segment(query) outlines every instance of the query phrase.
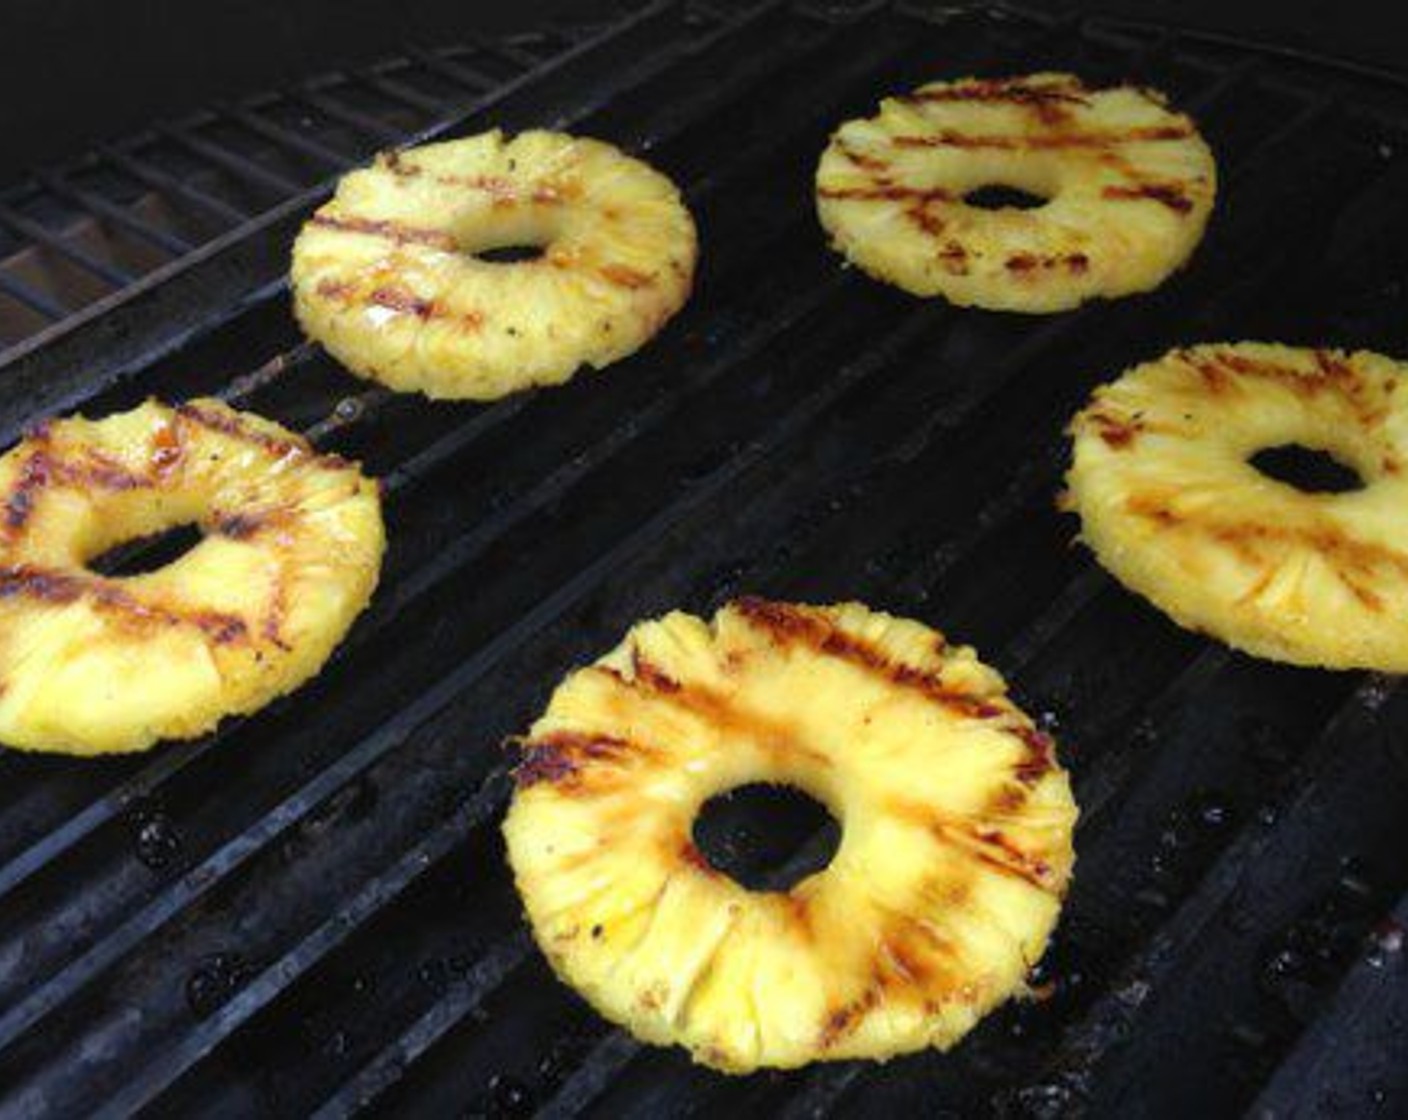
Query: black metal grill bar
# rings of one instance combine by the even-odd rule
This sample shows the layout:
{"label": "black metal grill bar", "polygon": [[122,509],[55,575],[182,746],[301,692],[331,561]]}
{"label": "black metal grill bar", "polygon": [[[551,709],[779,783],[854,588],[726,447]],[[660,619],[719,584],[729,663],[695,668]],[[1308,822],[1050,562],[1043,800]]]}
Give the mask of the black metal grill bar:
{"label": "black metal grill bar", "polygon": [[411,89],[391,78],[373,73],[358,75],[358,81],[388,99],[405,106],[417,113],[437,117],[445,111],[445,106],[434,98]]}
{"label": "black metal grill bar", "polygon": [[169,257],[177,257],[190,251],[194,247],[178,234],[142,221],[134,212],[91,191],[85,190],[56,173],[41,171],[35,176],[46,190],[82,209],[95,214],[157,248]]}
{"label": "black metal grill bar", "polygon": [[238,181],[254,185],[268,192],[276,200],[298,193],[299,184],[229,149],[213,143],[198,135],[189,127],[182,125],[158,125],[157,132],[175,144],[184,148],[233,176]]}
{"label": "black metal grill bar", "polygon": [[54,321],[58,321],[68,314],[68,309],[48,295],[19,280],[4,270],[0,270],[0,292],[44,318]]}
{"label": "black metal grill bar", "polygon": [[[60,831],[39,841],[0,870],[0,897],[42,867],[46,861],[59,855],[118,813],[122,805],[149,792],[214,746],[213,740],[171,748],[152,769],[153,781],[145,770],[87,811],[68,820]],[[442,462],[464,450],[473,441],[517,415],[533,398],[521,396],[494,405],[422,452],[393,469],[383,483],[388,499],[416,480],[423,480]],[[561,470],[533,493],[542,495],[535,503],[531,494],[522,500],[524,507],[545,504],[629,439],[639,436],[668,411],[663,401],[649,409],[650,418],[632,417],[586,456]],[[232,382],[227,392],[220,394],[228,403],[237,404],[312,358],[317,351],[310,344],[301,344],[289,353],[279,355],[251,374]],[[833,281],[797,300],[794,311],[783,310],[759,338],[758,345],[811,309],[816,299],[831,295],[837,288]],[[404,605],[459,565],[448,558],[459,552],[442,554],[436,567],[404,585],[395,602]],[[506,515],[494,523],[495,531],[481,531],[464,553],[473,556],[500,534],[500,526],[510,523]],[[722,170],[696,195],[700,203],[721,189],[728,179]],[[705,368],[702,387],[727,370],[724,363]],[[760,152],[750,149],[728,174],[738,175]],[[693,119],[693,114],[679,113],[674,123],[678,129]],[[385,400],[385,390],[372,390],[373,399]],[[170,759],[179,753],[180,763],[173,769]],[[765,254],[769,245],[763,245],[753,255]],[[380,628],[363,626],[362,630],[377,632]],[[394,606],[387,613],[394,618],[398,611]],[[747,343],[739,353],[752,352]],[[522,512],[516,507],[505,515]]]}
{"label": "black metal grill bar", "polygon": [[35,243],[65,259],[104,284],[114,288],[120,288],[130,283],[134,278],[123,269],[98,259],[78,245],[49,229],[43,224],[27,217],[8,205],[0,202],[0,223],[9,227]]}
{"label": "black metal grill bar", "polygon": [[1297,765],[1289,803],[1279,815],[1279,828],[1268,830],[1250,827],[1241,831],[1170,920],[1122,972],[1122,980],[1096,1002],[1085,1015],[1064,1032],[1055,1074],[1086,1072],[1108,1058],[1129,1035],[1146,1006],[1143,1000],[1132,1001],[1127,994],[1132,984],[1143,990],[1163,989],[1168,978],[1181,971],[1197,939],[1226,906],[1233,893],[1268,860],[1278,843],[1301,843],[1305,831],[1286,827],[1285,820],[1312,812],[1332,774],[1354,766],[1354,743],[1364,740],[1358,729],[1366,713],[1383,706],[1397,683],[1385,687],[1384,679],[1372,676],[1364,680],[1320,732]]}
{"label": "black metal grill bar", "polygon": [[295,151],[316,161],[332,171],[347,167],[355,157],[354,153],[344,152],[330,147],[324,143],[277,124],[243,106],[227,106],[223,112],[247,130],[284,148]]}
{"label": "black metal grill bar", "polygon": [[347,125],[372,138],[379,144],[397,144],[403,139],[403,131],[375,118],[354,109],[337,100],[325,89],[309,86],[298,92],[297,97],[323,115],[340,123]]}
{"label": "black metal grill bar", "polygon": [[129,150],[111,145],[100,145],[99,150],[106,159],[143,184],[186,202],[223,226],[240,224],[249,217],[246,213],[224,200],[211,195],[195,186],[166,172],[148,161],[142,159]]}
{"label": "black metal grill bar", "polygon": [[428,69],[473,92],[480,93],[493,88],[497,84],[495,80],[486,74],[461,61],[450,59],[440,52],[415,46],[409,48],[410,56]]}
{"label": "black metal grill bar", "polygon": [[1343,980],[1331,1001],[1278,1070],[1247,1114],[1257,1120],[1275,1120],[1308,1110],[1352,1115],[1356,1111],[1389,1113],[1389,1093],[1401,1101],[1405,1087],[1403,1065],[1390,1057],[1401,1050],[1403,1022],[1408,1022],[1408,981],[1405,977],[1404,931],[1408,928],[1408,899],[1406,895],[1369,939],[1363,955]]}

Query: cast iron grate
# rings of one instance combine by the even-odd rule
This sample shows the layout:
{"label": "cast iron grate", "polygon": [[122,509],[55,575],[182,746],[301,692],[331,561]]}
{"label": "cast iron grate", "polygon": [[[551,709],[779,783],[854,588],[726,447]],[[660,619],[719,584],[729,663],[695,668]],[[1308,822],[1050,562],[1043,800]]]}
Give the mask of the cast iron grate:
{"label": "cast iron grate", "polygon": [[[1407,176],[1408,92],[1382,77],[1150,28],[980,9],[773,4],[700,14],[665,2],[636,12],[493,93],[450,128],[574,126],[646,153],[685,186],[704,238],[697,298],[665,335],[629,363],[554,391],[481,407],[424,404],[357,383],[296,336],[280,279],[307,197],[281,204],[163,278],[17,352],[4,368],[0,423],[9,439],[39,413],[214,392],[303,429],[385,477],[392,544],[379,597],[321,677],[292,698],[203,740],[103,763],[0,755],[0,1105],[16,1113],[250,1114],[734,1115],[1273,1115],[1408,1108],[1403,931],[1408,884],[1408,698],[1393,680],[1300,671],[1243,658],[1174,628],[1069,546],[1072,525],[1053,511],[1066,417],[1097,381],[1180,340],[1259,336],[1407,351],[1408,222],[1399,203]],[[611,644],[632,620],[682,603],[700,611],[742,590],[818,601],[855,597],[928,619],[984,651],[1058,734],[1082,804],[1079,872],[1056,945],[1040,969],[1047,999],[1000,1012],[953,1053],[727,1080],[608,1028],[551,976],[526,936],[495,828],[507,793],[502,737],[522,728],[563,670]],[[810,210],[813,161],[833,123],[926,76],[1046,68],[1154,82],[1196,113],[1220,157],[1226,185],[1213,225],[1191,268],[1154,294],[1047,320],[988,315],[915,302],[845,271],[823,246]]]}
{"label": "cast iron grate", "polygon": [[114,299],[145,277],[165,275],[198,249],[221,237],[238,236],[250,221],[368,159],[375,150],[438,127],[464,113],[487,94],[557,58],[591,32],[586,26],[433,49],[415,47],[362,72],[322,74],[296,87],[196,113],[117,142],[56,167],[43,169],[0,192],[0,355],[93,304]]}

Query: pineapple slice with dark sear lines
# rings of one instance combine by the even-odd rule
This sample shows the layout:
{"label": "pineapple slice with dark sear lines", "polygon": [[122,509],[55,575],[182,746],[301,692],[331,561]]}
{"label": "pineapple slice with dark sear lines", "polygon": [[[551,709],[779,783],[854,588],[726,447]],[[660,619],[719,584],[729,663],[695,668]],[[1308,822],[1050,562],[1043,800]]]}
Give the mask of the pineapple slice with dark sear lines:
{"label": "pineapple slice with dark sear lines", "polygon": [[[505,825],[509,858],[538,942],[558,973],[607,1016],[651,1043],[684,1045],[696,1059],[730,1072],[951,1046],[996,1005],[1020,992],[1055,923],[1072,870],[1075,806],[1052,744],[1007,697],[1001,677],[935,631],[854,603],[820,608],[746,598],[722,608],[711,623],[681,612],[635,626],[618,648],[565,680],[518,749],[517,789]],[[760,782],[796,786],[820,800],[843,825],[840,845],[828,866],[785,891],[749,891],[711,865],[693,844],[692,823],[702,804],[720,792]]]}

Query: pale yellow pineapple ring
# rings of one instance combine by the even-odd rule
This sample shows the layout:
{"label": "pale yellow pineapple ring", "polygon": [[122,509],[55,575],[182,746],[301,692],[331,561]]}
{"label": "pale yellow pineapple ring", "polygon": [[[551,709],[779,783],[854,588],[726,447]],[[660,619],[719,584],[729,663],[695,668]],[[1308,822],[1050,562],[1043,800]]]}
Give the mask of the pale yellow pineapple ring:
{"label": "pale yellow pineapple ring", "polygon": [[[513,803],[504,826],[510,862],[538,942],[559,974],[608,1017],[652,1043],[685,1045],[698,1060],[731,1072],[851,1057],[881,1058],[923,1047],[952,1045],[992,1008],[1017,992],[1047,943],[1071,873],[1075,805],[1051,743],[1007,698],[1001,676],[927,627],[850,604],[822,608],[743,599],[720,610],[711,624],[681,612],[636,626],[616,650],[565,679],[524,742]],[[758,781],[792,783],[819,798],[843,824],[843,839],[830,865],[783,893],[751,892],[710,866],[692,844],[692,821],[703,802],[721,791]]]}
{"label": "pale yellow pineapple ring", "polygon": [[[398,390],[420,391],[433,398],[492,399],[525,387],[562,383],[584,365],[599,368],[631,354],[653,336],[689,297],[697,251],[694,224],[673,183],[652,168],[599,141],[534,130],[508,139],[495,132],[388,154],[342,178],[335,195],[304,227],[294,245],[291,278],[296,313],[305,330],[352,371]],[[514,246],[541,246],[537,259],[501,263],[474,255]]]}
{"label": "pale yellow pineapple ring", "polygon": [[[52,421],[35,430],[0,459],[0,741],[15,748],[86,755],[141,750],[159,740],[205,733],[224,715],[252,711],[316,673],[368,600],[377,581],[384,540],[377,486],[348,461],[315,452],[304,440],[274,423],[208,399],[171,407],[155,402],[93,422],[79,417]],[[123,577],[100,575],[85,565],[114,546],[185,524],[198,524],[205,538],[186,553],[155,571]]]}
{"label": "pale yellow pineapple ring", "polygon": [[[1137,367],[1098,391],[1070,427],[1075,440],[1067,502],[1081,517],[1081,533],[1106,569],[1179,622],[1256,655],[1303,665],[1408,672],[1408,366],[1374,353],[1299,349],[1256,342],[1184,348]],[[1248,460],[1259,450],[1295,444],[1329,453],[1359,473],[1364,488],[1342,493],[1309,493],[1261,473]]]}
{"label": "pale yellow pineapple ring", "polygon": [[[1046,73],[1011,79],[968,79],[922,86],[911,94],[884,99],[877,117],[847,122],[838,129],[820,160],[816,178],[819,217],[837,249],[868,273],[920,296],[942,296],[957,305],[1026,312],[1067,310],[1092,297],[1114,297],[1151,289],[1187,259],[1202,236],[1215,197],[1216,171],[1212,155],[1189,118],[1168,109],[1160,93],[1133,86],[1090,89],[1070,74]],[[987,209],[965,202],[966,196],[987,185],[1015,188],[1048,200],[1041,207]]]}

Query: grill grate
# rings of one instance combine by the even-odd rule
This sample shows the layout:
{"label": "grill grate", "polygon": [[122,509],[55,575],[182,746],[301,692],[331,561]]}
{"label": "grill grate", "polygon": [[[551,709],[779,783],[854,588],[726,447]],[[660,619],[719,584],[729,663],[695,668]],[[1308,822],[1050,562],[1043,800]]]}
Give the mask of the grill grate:
{"label": "grill grate", "polygon": [[561,36],[532,35],[431,50],[418,48],[364,72],[323,75],[297,89],[261,96],[166,124],[55,169],[37,171],[31,179],[0,193],[0,363],[26,340],[93,303],[126,291],[140,278],[178,264],[198,246],[235,232],[274,206],[305,194],[328,177],[366,161],[377,147],[446,125],[496,88],[564,55],[587,31]]}
{"label": "grill grate", "polygon": [[[1404,88],[1375,76],[1133,25],[874,4],[683,10],[669,3],[640,10],[572,47],[558,40],[414,56],[405,64],[242,107],[109,154],[128,201],[70,175],[68,196],[153,248],[138,197],[189,223],[150,226],[194,245],[219,226],[246,223],[9,357],[0,422],[9,437],[38,412],[216,392],[362,459],[386,481],[391,548],[379,597],[320,679],[264,713],[146,757],[95,762],[0,756],[0,1102],[20,1115],[85,1111],[223,1114],[469,1111],[486,1115],[901,1114],[1290,1114],[1300,1107],[1408,1108],[1399,1034],[1404,1016],[1408,701],[1394,682],[1255,663],[1175,629],[1067,545],[1072,527],[1050,508],[1065,453],[1060,427],[1095,382],[1180,340],[1242,336],[1408,349],[1402,307],[1408,231],[1395,211],[1408,109]],[[683,603],[702,610],[742,589],[804,599],[863,598],[973,641],[1057,732],[1082,804],[1079,875],[1048,963],[1049,999],[999,1012],[954,1053],[726,1080],[607,1028],[550,976],[524,930],[496,831],[508,784],[497,742],[525,724],[563,670],[609,645],[632,620]],[[452,129],[554,123],[640,149],[685,186],[705,247],[697,297],[668,333],[624,367],[490,406],[428,405],[356,383],[295,334],[281,281],[289,240],[314,197],[295,192],[353,154],[421,128],[445,104],[441,81],[478,103]],[[809,178],[833,123],[926,76],[1041,68],[1154,82],[1195,112],[1219,155],[1227,184],[1209,235],[1190,270],[1152,295],[1042,321],[966,312],[912,301],[839,269],[813,226]],[[120,207],[137,228],[86,202],[87,193]]]}

